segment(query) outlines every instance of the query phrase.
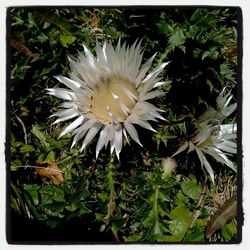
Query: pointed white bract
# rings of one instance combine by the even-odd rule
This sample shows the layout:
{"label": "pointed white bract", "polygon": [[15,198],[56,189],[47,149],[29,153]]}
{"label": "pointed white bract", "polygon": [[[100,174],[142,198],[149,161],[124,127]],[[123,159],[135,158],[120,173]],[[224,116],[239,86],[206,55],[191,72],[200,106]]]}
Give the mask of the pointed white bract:
{"label": "pointed white bract", "polygon": [[157,121],[157,119],[165,119],[158,113],[162,111],[147,101],[165,94],[159,90],[155,90],[156,86],[162,85],[160,74],[168,63],[163,63],[155,69],[148,73],[156,54],[142,64],[143,56],[143,52],[140,47],[140,42],[134,42],[132,46],[128,46],[119,40],[115,49],[110,42],[105,41],[102,47],[97,43],[96,48],[96,56],[84,45],[84,53],[80,53],[76,60],[69,59],[71,70],[69,77],[59,76],[54,77],[60,82],[64,84],[67,88],[53,88],[47,89],[49,94],[65,100],[61,105],[61,109],[52,115],[58,118],[54,123],[63,122],[74,118],[66,128],[61,132],[60,137],[71,132],[74,137],[71,148],[83,139],[81,150],[85,149],[89,143],[91,143],[95,136],[99,136],[96,147],[96,159],[101,149],[109,144],[111,153],[115,152],[118,158],[122,149],[124,136],[129,143],[129,137],[142,146],[136,128],[137,125],[152,131],[155,131],[148,121]]}
{"label": "pointed white bract", "polygon": [[197,123],[197,129],[195,134],[190,141],[185,141],[183,145],[175,152],[173,156],[174,156],[184,151],[188,148],[188,153],[192,151],[196,152],[199,159],[202,167],[205,167],[211,178],[214,183],[214,173],[212,167],[208,161],[205,155],[209,155],[219,162],[226,165],[235,171],[236,171],[236,167],[234,163],[227,157],[231,155],[237,154],[237,145],[236,141],[237,137],[237,128],[236,124],[222,124],[225,118],[226,118],[236,110],[238,104],[234,103],[229,105],[229,104],[233,97],[228,91],[224,88],[216,100],[217,106],[216,110],[210,107],[198,118]]}

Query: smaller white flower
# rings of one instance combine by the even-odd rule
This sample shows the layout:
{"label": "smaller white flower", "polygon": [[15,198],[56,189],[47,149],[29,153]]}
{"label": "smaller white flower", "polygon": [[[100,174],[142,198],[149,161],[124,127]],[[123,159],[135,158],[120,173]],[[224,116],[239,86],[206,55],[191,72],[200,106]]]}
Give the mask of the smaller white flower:
{"label": "smaller white flower", "polygon": [[206,154],[209,155],[219,162],[226,165],[235,171],[237,170],[234,164],[228,157],[229,156],[237,153],[237,145],[236,141],[237,137],[237,126],[234,124],[221,124],[225,118],[234,112],[237,106],[236,103],[229,105],[230,101],[233,96],[224,88],[220,95],[218,96],[217,100],[217,110],[210,107],[201,115],[197,121],[197,130],[191,140],[186,142],[175,152],[173,156],[178,154],[189,148],[188,153],[195,150],[197,154],[200,161],[202,167],[204,166],[211,178],[214,183],[214,173],[212,168],[206,157]]}
{"label": "smaller white flower", "polygon": [[161,166],[162,164],[163,169],[162,178],[165,178],[171,175],[174,170],[176,169],[177,165],[177,163],[175,159],[171,157],[166,157],[168,158],[163,158],[162,161]]}

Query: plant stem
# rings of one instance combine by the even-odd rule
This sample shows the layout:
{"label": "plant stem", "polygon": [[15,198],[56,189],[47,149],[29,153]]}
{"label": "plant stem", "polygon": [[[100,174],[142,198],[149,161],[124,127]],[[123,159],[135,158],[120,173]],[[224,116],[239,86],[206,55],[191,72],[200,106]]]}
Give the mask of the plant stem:
{"label": "plant stem", "polygon": [[[116,205],[116,201],[115,203],[116,197],[115,185],[114,174],[114,158],[111,156],[109,163],[107,166],[108,173],[107,174],[107,181],[110,192],[107,207],[108,210],[105,219],[109,221],[110,217],[113,217],[115,213]],[[118,232],[115,230],[113,226],[111,226],[111,230],[114,237],[117,242],[120,242],[120,240],[118,236]]]}

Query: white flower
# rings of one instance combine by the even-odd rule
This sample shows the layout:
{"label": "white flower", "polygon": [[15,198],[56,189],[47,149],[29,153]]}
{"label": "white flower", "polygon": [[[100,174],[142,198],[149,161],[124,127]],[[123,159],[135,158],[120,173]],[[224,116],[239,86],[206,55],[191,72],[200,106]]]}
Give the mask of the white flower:
{"label": "white flower", "polygon": [[120,39],[117,45],[114,49],[110,43],[105,41],[102,48],[97,42],[96,47],[96,58],[84,45],[84,54],[80,53],[76,61],[69,58],[71,69],[70,77],[56,76],[58,80],[70,89],[60,88],[55,88],[47,89],[50,94],[65,100],[61,105],[62,109],[51,115],[59,118],[53,124],[75,118],[62,132],[59,137],[71,132],[74,136],[71,148],[84,137],[81,149],[82,150],[91,142],[96,135],[100,132],[96,147],[96,158],[98,157],[99,151],[110,143],[111,153],[115,150],[118,159],[123,145],[123,135],[128,141],[128,135],[141,146],[136,128],[133,123],[149,130],[155,131],[148,121],[156,121],[156,119],[165,119],[157,112],[162,111],[147,101],[164,94],[162,91],[154,90],[155,85],[159,86],[161,78],[159,75],[168,63],[163,63],[148,74],[147,74],[156,55],[154,55],[142,65],[143,52],[140,48],[140,43],[135,42],[131,47],[121,43]]}
{"label": "white flower", "polygon": [[236,171],[236,167],[230,159],[229,161],[228,155],[232,155],[237,153],[237,145],[235,141],[237,137],[237,126],[234,124],[221,124],[225,118],[234,112],[237,106],[236,103],[229,105],[230,101],[233,96],[224,88],[223,90],[216,100],[217,104],[217,110],[210,107],[201,115],[197,121],[197,130],[193,136],[190,141],[186,141],[177,151],[173,156],[174,156],[185,150],[189,147],[188,153],[194,150],[196,151],[202,167],[204,166],[208,172],[213,182],[214,182],[214,173],[212,168],[205,155],[208,154],[219,162],[226,165],[235,171]]}
{"label": "white flower", "polygon": [[177,165],[177,163],[175,159],[171,157],[166,157],[168,158],[163,158],[161,164],[163,168],[162,178],[165,178],[171,176],[172,172],[176,169]]}

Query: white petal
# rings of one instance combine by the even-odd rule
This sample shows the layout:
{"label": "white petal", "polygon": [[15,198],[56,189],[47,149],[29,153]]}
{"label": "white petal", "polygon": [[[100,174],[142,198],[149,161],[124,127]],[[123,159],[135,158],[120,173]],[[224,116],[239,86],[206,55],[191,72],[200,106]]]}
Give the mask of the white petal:
{"label": "white petal", "polygon": [[86,120],[86,122],[83,121],[81,126],[78,130],[74,138],[72,143],[71,148],[84,136],[91,127],[95,126],[98,122],[94,121],[96,120],[90,119],[88,120]]}
{"label": "white petal", "polygon": [[153,61],[157,53],[155,53],[151,58],[146,61],[146,62],[141,68],[137,77],[135,81],[136,83],[136,87],[138,87],[142,80],[143,79],[150,68]]}
{"label": "white petal", "polygon": [[214,183],[214,174],[213,170],[211,166],[202,152],[198,147],[195,147],[195,149],[201,163],[202,168],[204,166],[209,174],[211,178],[213,183]]}
{"label": "white petal", "polygon": [[224,151],[232,154],[236,154],[237,153],[237,149],[233,147],[229,146],[224,143],[220,143],[216,145],[216,147]]}
{"label": "white petal", "polygon": [[107,146],[109,142],[109,141],[113,140],[114,136],[114,133],[115,129],[113,125],[111,124],[110,124],[106,126],[107,132],[105,144],[105,148],[107,148]]}
{"label": "white petal", "polygon": [[211,178],[212,182],[214,183],[214,172],[211,166],[205,157],[204,158],[204,165]]}
{"label": "white petal", "polygon": [[134,113],[133,113],[126,119],[130,122],[134,124],[136,124],[142,127],[152,131],[155,132],[157,131],[154,129],[153,128],[150,124],[150,123],[139,118],[141,117],[138,116]]}
{"label": "white petal", "polygon": [[156,97],[158,97],[164,95],[165,93],[161,91],[157,90],[155,91],[153,91],[146,94],[142,96],[140,96],[140,101],[144,101],[155,98]]}
{"label": "white petal", "polygon": [[[76,133],[73,139],[71,146],[72,149],[76,143],[87,133],[88,129],[84,129],[83,126],[79,128],[78,128]],[[76,131],[75,129],[74,133]]]}
{"label": "white petal", "polygon": [[119,159],[119,155],[121,151],[123,142],[122,133],[122,128],[121,128],[117,131],[115,131],[114,143],[115,147],[116,154],[118,159]]}
{"label": "white petal", "polygon": [[65,103],[61,103],[60,106],[61,107],[66,109],[70,108],[74,108],[72,107],[76,108],[78,106],[73,102],[63,102]]}
{"label": "white petal", "polygon": [[126,130],[124,127],[122,131],[123,131],[124,138],[125,137],[128,144],[130,144],[129,141]]}
{"label": "white petal", "polygon": [[107,135],[107,126],[105,126],[100,133],[100,134],[96,147],[96,158],[97,160],[100,151],[103,147],[107,139],[106,137]]}
{"label": "white petal", "polygon": [[156,78],[161,72],[165,67],[165,66],[169,64],[169,62],[165,62],[167,63],[163,63],[156,68],[149,74],[147,76],[143,81],[144,82],[148,81],[150,78]]}
{"label": "white petal", "polygon": [[78,111],[77,113],[75,108],[71,108],[69,109],[62,109],[52,114],[51,117],[58,116],[58,117],[63,116],[67,116],[72,114],[76,114],[74,113],[78,114]]}
{"label": "white petal", "polygon": [[90,143],[97,133],[98,133],[102,126],[102,124],[96,124],[94,127],[90,128],[83,142],[81,149],[81,151]]}
{"label": "white petal", "polygon": [[64,121],[71,119],[79,115],[78,113],[74,113],[72,114],[71,114],[67,116],[65,116],[56,120],[57,121],[53,122],[53,125],[58,123]]}
{"label": "white petal", "polygon": [[55,96],[62,99],[69,100],[73,100],[73,98],[75,95],[74,93],[68,90],[61,88],[49,88],[45,90],[49,91],[48,92],[48,94]]}
{"label": "white petal", "polygon": [[155,111],[151,111],[150,114],[151,116],[161,120],[166,121],[166,119],[157,112]]}
{"label": "white petal", "polygon": [[74,91],[78,90],[81,86],[82,85],[77,82],[69,78],[61,76],[55,76],[56,79],[65,85],[69,88],[73,90]]}
{"label": "white petal", "polygon": [[84,52],[86,56],[89,61],[94,61],[94,56],[93,55],[87,47],[83,44],[84,50]]}
{"label": "white petal", "polygon": [[173,157],[180,153],[184,151],[188,148],[189,144],[188,141],[185,141],[183,145],[170,157]]}
{"label": "white petal", "polygon": [[130,111],[127,107],[122,101],[119,97],[112,92],[111,93],[114,99],[125,114],[127,115],[129,112]]}
{"label": "white petal", "polygon": [[236,109],[237,108],[237,104],[235,103],[231,105],[224,110],[224,115],[227,117],[231,115]]}
{"label": "white petal", "polygon": [[59,138],[75,129],[76,128],[80,125],[81,125],[84,119],[85,118],[81,116],[76,119],[76,120],[66,127],[60,135]]}
{"label": "white petal", "polygon": [[116,115],[113,114],[110,109],[108,105],[107,108],[107,113],[111,119],[113,123],[115,123],[119,122],[119,121]]}
{"label": "white petal", "polygon": [[129,98],[131,100],[135,103],[135,102],[138,98],[131,92],[125,87],[122,85],[120,85],[120,86],[124,92]]}
{"label": "white petal", "polygon": [[139,140],[138,134],[135,128],[130,122],[126,121],[125,120],[124,125],[127,131],[133,140],[139,144],[141,147],[142,145]]}
{"label": "white petal", "polygon": [[157,82],[154,86],[154,88],[156,88],[161,86],[165,84],[167,82]]}
{"label": "white petal", "polygon": [[203,167],[204,163],[204,158],[205,158],[202,152],[199,148],[195,146],[195,149],[199,159],[202,167]]}

